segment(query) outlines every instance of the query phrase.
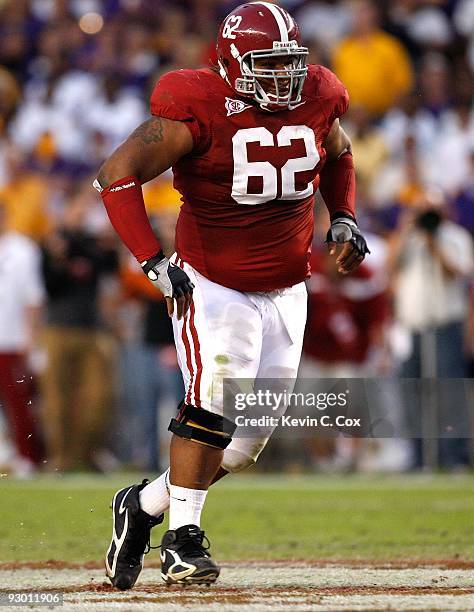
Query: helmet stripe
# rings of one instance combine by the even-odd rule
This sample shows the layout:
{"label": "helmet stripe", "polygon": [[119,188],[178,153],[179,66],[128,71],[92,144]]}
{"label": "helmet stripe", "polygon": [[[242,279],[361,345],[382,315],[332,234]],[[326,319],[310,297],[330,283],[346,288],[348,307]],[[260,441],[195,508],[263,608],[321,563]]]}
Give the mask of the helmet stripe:
{"label": "helmet stripe", "polygon": [[256,2],[252,4],[261,4],[268,8],[274,17],[277,23],[280,33],[281,42],[289,42],[288,31],[285,21],[279,9],[276,5],[266,2],[262,1],[263,2]]}
{"label": "helmet stripe", "polygon": [[278,5],[274,5],[279,9],[281,13],[284,18],[288,33],[291,29],[296,28],[297,30],[297,26],[293,16],[284,9]]}

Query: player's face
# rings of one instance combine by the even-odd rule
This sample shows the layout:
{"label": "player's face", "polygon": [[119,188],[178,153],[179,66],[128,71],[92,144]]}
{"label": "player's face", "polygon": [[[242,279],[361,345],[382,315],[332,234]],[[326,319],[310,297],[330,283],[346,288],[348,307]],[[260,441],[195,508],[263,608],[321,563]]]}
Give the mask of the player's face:
{"label": "player's face", "polygon": [[[258,70],[271,70],[284,72],[285,71],[293,68],[293,60],[289,57],[271,57],[269,58],[256,58],[254,61],[254,67]],[[256,77],[259,83],[267,94],[274,95],[278,93],[275,86],[275,82],[273,78],[262,78]],[[281,78],[278,80],[279,86],[279,92],[280,96],[284,96],[288,95],[290,84],[290,78],[286,79]]]}

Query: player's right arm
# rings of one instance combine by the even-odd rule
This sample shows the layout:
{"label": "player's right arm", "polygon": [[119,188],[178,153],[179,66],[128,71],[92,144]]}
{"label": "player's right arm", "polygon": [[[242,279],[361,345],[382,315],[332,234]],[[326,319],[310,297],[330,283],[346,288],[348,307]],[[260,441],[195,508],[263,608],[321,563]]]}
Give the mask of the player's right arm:
{"label": "player's right arm", "polygon": [[141,186],[161,174],[193,149],[194,144],[190,129],[181,121],[176,121],[154,115],[138,127],[114,152],[102,166],[94,185],[100,192],[111,223],[124,243],[137,259],[150,280],[159,287],[167,299],[168,311],[171,317],[174,309],[174,298],[177,302],[177,314],[180,319],[186,312],[191,302],[193,286],[185,272],[170,263],[164,255],[158,240],[153,231],[146,213]]}
{"label": "player's right arm", "polygon": [[162,117],[152,116],[138,127],[111,155],[101,168],[98,177],[100,185],[105,188],[126,176],[135,176],[143,184],[160,175],[182,157],[193,150],[193,141],[191,133],[183,122],[170,120]]}

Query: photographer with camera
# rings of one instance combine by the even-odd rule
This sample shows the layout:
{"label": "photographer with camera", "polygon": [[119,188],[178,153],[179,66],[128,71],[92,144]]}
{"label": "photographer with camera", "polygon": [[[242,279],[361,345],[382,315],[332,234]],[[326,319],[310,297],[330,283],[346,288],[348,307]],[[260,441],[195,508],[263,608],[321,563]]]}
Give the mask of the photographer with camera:
{"label": "photographer with camera", "polygon": [[[466,281],[474,270],[474,259],[472,239],[468,231],[447,218],[444,197],[439,191],[428,191],[420,205],[403,213],[391,243],[390,262],[392,270],[395,274],[395,313],[398,320],[408,330],[416,335],[428,328],[436,328],[438,338],[442,339],[444,356],[438,354],[438,372],[432,375],[442,376],[463,377],[464,359],[462,351],[463,324],[466,316],[468,301]],[[411,376],[419,376],[417,372],[411,368]]]}
{"label": "photographer with camera", "polygon": [[[394,280],[393,286],[395,318],[407,334],[406,353],[402,358],[400,377],[405,378],[441,379],[446,378],[460,379],[467,376],[467,360],[465,352],[464,329],[469,305],[468,282],[474,270],[474,258],[472,238],[469,232],[448,218],[444,196],[439,191],[427,191],[418,206],[404,211],[391,242],[389,261]],[[466,441],[456,438],[440,439],[439,457],[431,457],[446,467],[455,467],[467,464],[468,456]],[[442,392],[438,397],[441,417],[444,404],[463,404],[462,398],[458,401],[452,396],[444,402]]]}

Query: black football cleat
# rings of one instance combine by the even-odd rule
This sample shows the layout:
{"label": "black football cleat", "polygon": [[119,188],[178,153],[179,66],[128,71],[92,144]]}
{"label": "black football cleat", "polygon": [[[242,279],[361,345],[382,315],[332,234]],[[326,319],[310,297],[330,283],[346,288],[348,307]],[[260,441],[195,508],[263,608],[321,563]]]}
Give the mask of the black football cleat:
{"label": "black football cleat", "polygon": [[105,558],[106,574],[113,586],[121,590],[132,589],[142,569],[144,556],[152,548],[156,548],[150,546],[150,533],[152,528],[162,522],[164,518],[164,513],[157,518],[146,513],[140,508],[139,497],[140,491],[148,484],[149,480],[143,480],[142,484],[129,486],[119,490],[113,498],[111,506],[113,514],[113,528],[112,539]]}
{"label": "black football cleat", "polygon": [[[168,585],[177,584],[210,584],[216,581],[220,573],[220,569],[211,558],[208,552],[209,544],[204,532],[197,525],[186,525],[174,530],[170,530],[165,533],[162,540],[160,557],[162,564],[161,577]],[[208,546],[202,546],[205,539]]]}

